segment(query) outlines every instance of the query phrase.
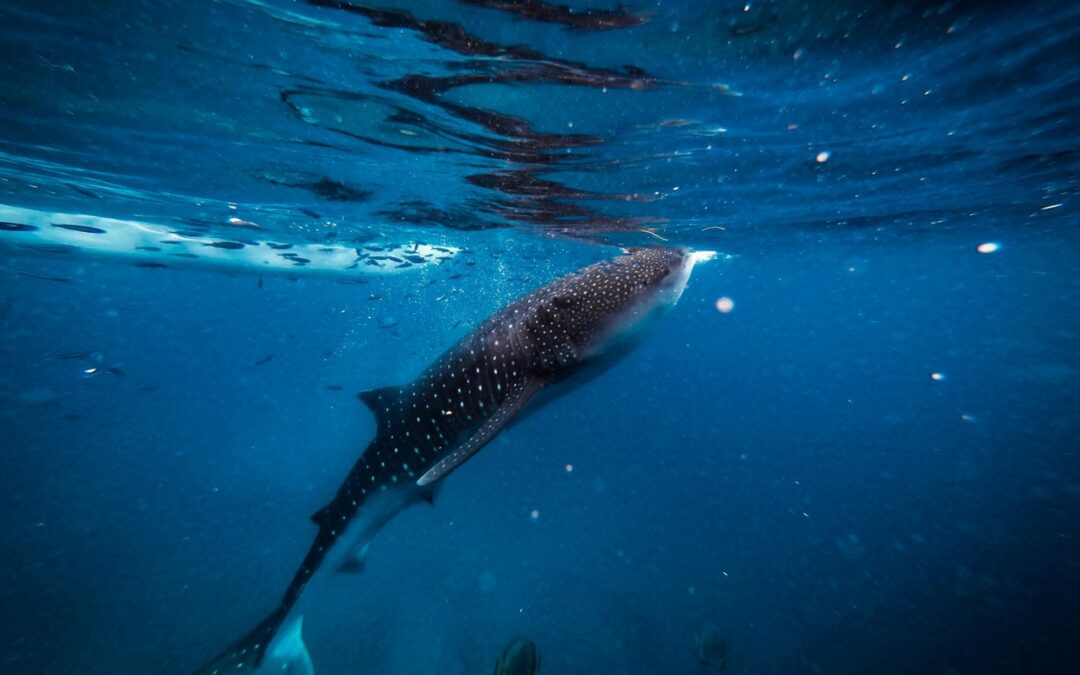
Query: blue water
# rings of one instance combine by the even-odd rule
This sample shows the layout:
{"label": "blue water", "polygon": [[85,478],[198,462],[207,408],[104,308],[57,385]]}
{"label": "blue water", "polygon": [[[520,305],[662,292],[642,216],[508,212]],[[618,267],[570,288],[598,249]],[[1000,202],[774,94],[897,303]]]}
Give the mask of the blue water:
{"label": "blue water", "polygon": [[[448,480],[434,507],[406,510],[376,538],[365,573],[341,576],[303,623],[317,674],[485,674],[513,635],[536,641],[546,673],[1068,673],[1080,658],[1080,229],[1080,11],[1074,3],[628,2],[618,5],[467,0],[389,4],[276,0],[57,2],[10,0],[0,7],[0,271],[0,673],[191,673],[272,609],[315,534],[309,516],[330,498],[375,430],[354,392],[407,381],[493,311],[542,284],[629,246],[667,245],[719,251],[717,260],[697,267],[681,303],[622,364],[507,431]],[[122,245],[105,217],[208,243],[267,241],[324,248],[428,244],[449,250],[447,261],[347,269],[286,259],[287,270],[266,270],[227,246],[199,259]],[[724,637],[727,664],[700,662],[699,640],[709,632]],[[108,232],[82,233],[36,225],[78,218]]]}

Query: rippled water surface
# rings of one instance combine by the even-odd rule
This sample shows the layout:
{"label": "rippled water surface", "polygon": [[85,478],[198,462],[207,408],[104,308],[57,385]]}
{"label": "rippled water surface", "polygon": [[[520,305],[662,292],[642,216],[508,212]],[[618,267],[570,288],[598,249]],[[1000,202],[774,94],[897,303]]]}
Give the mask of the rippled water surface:
{"label": "rippled water surface", "polygon": [[1077,666],[1080,617],[1080,377],[1080,218],[1080,8],[1071,2],[812,2],[453,0],[367,4],[343,0],[6,0],[0,10],[0,522],[0,673],[192,673],[270,610],[312,540],[311,514],[332,496],[375,428],[354,392],[405,382],[492,312],[545,282],[628,247],[679,246],[721,254],[697,269],[679,306],[624,363],[506,431],[448,482],[434,509],[406,511],[378,537],[363,575],[343,575],[304,618],[315,673],[486,673],[515,634],[536,641],[545,673],[1069,673]]}

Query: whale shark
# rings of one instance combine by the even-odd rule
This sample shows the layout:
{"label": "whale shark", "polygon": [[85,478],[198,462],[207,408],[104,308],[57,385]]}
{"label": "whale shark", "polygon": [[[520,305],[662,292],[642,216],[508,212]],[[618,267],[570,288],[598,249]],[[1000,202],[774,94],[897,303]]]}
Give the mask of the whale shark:
{"label": "whale shark", "polygon": [[300,634],[298,601],[304,588],[318,574],[362,569],[371,540],[397,513],[417,503],[432,502],[438,485],[526,411],[539,408],[574,385],[605,370],[641,341],[648,328],[680,299],[695,263],[714,257],[712,252],[692,252],[679,248],[641,248],[589,266],[551,282],[496,312],[441,356],[409,384],[375,389],[357,395],[375,417],[376,433],[331,500],[311,517],[318,530],[308,551],[274,610],[244,637],[197,672],[201,674],[274,672],[311,673],[311,660]]}

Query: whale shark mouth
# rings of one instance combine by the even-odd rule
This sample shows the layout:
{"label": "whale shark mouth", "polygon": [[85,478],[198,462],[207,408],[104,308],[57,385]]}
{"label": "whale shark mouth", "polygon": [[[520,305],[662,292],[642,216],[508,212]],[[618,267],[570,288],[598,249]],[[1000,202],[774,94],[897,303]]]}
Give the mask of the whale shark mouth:
{"label": "whale shark mouth", "polygon": [[417,242],[312,243],[279,239],[242,221],[236,224],[232,234],[214,233],[132,220],[34,210],[0,204],[0,248],[11,247],[27,253],[52,254],[86,254],[131,260],[136,266],[161,268],[184,267],[238,268],[258,273],[279,273],[289,275],[345,276],[355,278],[415,271],[451,259],[460,252],[460,248]]}

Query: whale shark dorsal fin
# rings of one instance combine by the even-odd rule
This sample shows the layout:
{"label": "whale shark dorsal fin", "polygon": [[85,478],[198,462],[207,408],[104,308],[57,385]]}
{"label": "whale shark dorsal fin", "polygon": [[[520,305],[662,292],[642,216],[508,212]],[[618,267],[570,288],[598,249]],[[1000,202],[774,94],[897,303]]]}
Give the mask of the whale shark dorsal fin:
{"label": "whale shark dorsal fin", "polygon": [[375,416],[378,430],[382,430],[387,424],[387,413],[400,399],[403,388],[395,386],[389,386],[365,391],[357,393],[357,397]]}
{"label": "whale shark dorsal fin", "polygon": [[416,482],[421,487],[430,485],[442,479],[486,445],[546,383],[542,378],[531,378],[515,384],[496,412],[463,444],[455,449],[421,476]]}

